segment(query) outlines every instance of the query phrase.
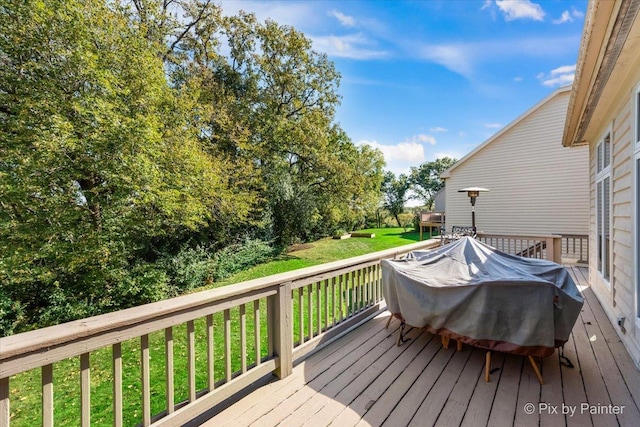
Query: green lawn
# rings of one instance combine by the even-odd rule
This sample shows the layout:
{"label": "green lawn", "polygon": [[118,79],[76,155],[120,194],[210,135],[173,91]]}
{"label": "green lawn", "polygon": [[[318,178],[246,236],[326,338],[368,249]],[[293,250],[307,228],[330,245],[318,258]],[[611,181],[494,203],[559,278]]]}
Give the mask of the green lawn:
{"label": "green lawn", "polygon": [[[310,244],[310,248],[290,252],[273,261],[256,266],[234,275],[221,282],[216,283],[215,287],[231,284],[279,273],[362,255],[395,247],[419,241],[419,233],[412,230],[407,232],[402,228],[382,228],[380,229],[367,229],[358,231],[368,233],[375,233],[375,238],[366,238],[354,237],[342,240],[327,238],[319,240]],[[428,232],[423,235],[424,240],[429,238]]]}
{"label": "green lawn", "polygon": [[[271,262],[253,267],[214,285],[218,287],[251,279],[365,254],[416,242],[420,239],[417,232],[406,232],[401,228],[362,230],[376,234],[375,238],[351,238],[343,240],[323,239],[312,243],[304,249],[288,253]],[[79,358],[72,358],[54,364],[55,409],[55,425],[73,426],[79,424]],[[92,425],[113,425],[112,404],[112,348],[105,348],[91,353],[91,411]],[[40,370],[36,369],[10,378],[12,425],[19,426],[41,425]],[[122,342],[124,373],[124,425],[133,425],[140,422],[141,411],[139,375],[140,369],[140,345],[138,339]],[[164,333],[160,331],[149,335],[151,356],[152,412],[157,413],[164,409],[165,384],[164,365]],[[187,398],[186,369],[186,325],[174,327],[174,366],[176,403]],[[203,318],[195,321],[197,385],[198,390],[206,388],[206,326]],[[224,354],[223,313],[214,314],[216,356],[215,377],[217,381],[224,380],[223,357]],[[238,340],[238,307],[231,309],[233,349],[233,371],[239,370]],[[266,357],[266,329],[261,333],[263,343],[261,354]],[[252,330],[252,311],[248,310],[247,326]],[[254,361],[251,357],[253,349],[249,339],[249,365]],[[263,300],[260,307],[262,317],[267,310]],[[294,311],[299,310],[294,299]],[[293,317],[297,323],[297,314]],[[266,328],[266,321],[261,327]]]}

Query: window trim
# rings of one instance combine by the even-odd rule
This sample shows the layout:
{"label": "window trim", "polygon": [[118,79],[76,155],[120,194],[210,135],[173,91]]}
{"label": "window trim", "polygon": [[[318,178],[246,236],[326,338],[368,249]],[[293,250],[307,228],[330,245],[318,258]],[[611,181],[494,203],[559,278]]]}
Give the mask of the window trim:
{"label": "window trim", "polygon": [[[596,145],[595,166],[595,194],[596,228],[595,232],[596,240],[596,269],[607,289],[611,291],[612,261],[612,250],[613,246],[612,237],[613,225],[612,204],[613,196],[612,192],[613,186],[612,173],[613,153],[613,124],[611,123],[602,134]],[[606,245],[600,240],[599,227],[602,220],[602,213],[599,204],[598,187],[601,182],[604,190],[604,183],[608,177],[609,181],[609,204],[608,208],[609,214],[609,220],[607,226],[609,234],[609,247],[606,251]],[[604,143],[607,138],[609,139],[609,164],[600,170],[600,160],[604,161],[605,156],[604,147]],[[602,266],[599,265],[600,261],[600,250],[604,245]],[[605,265],[607,265],[608,276],[604,276]],[[603,222],[603,237],[606,233],[605,225]],[[602,200],[602,208],[604,208],[604,200]],[[602,154],[599,153],[602,146]],[[604,198],[604,192],[601,198]]]}
{"label": "window trim", "polygon": [[634,273],[635,309],[636,325],[640,329],[640,81],[633,91],[632,108],[633,113],[634,145],[634,152],[633,159],[634,165],[633,186],[635,187],[632,192],[632,214],[634,217],[632,221],[632,236],[634,249],[633,254],[635,266]]}
{"label": "window trim", "polygon": [[635,143],[635,148],[634,152],[640,151],[640,82],[635,88],[633,95],[633,100],[632,105],[634,117],[634,121],[633,125],[634,129]]}
{"label": "window trim", "polygon": [[[635,188],[632,192],[633,196],[632,204],[632,210],[634,217],[632,224],[632,237],[634,249],[633,254],[635,267],[634,272],[635,310],[636,323],[639,329],[640,327],[640,149],[636,148],[633,157],[634,167],[633,184]],[[637,114],[636,121],[640,125],[640,114]]]}

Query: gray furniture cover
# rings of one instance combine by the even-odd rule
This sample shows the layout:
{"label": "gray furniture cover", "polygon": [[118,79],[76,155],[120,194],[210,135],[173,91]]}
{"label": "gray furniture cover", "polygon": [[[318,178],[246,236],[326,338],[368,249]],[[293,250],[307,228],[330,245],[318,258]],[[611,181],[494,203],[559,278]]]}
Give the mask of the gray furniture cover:
{"label": "gray furniture cover", "polygon": [[566,342],[583,305],[583,298],[565,268],[551,261],[514,256],[499,251],[470,237],[464,238],[431,251],[413,251],[401,260],[382,260],[382,281],[384,298],[391,313],[411,326],[427,328],[432,333],[444,335],[481,348],[519,354],[545,357],[553,354],[555,348]]}

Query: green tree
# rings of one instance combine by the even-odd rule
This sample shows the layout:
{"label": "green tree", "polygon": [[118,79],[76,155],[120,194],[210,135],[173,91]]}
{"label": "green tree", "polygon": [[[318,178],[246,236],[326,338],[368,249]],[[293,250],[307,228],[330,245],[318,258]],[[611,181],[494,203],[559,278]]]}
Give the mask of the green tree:
{"label": "green tree", "polygon": [[[168,86],[157,43],[143,36],[124,8],[98,0],[78,1],[47,0],[39,2],[9,1],[0,10],[0,187],[0,280],[4,297],[33,314],[30,323],[45,323],[52,317],[62,320],[89,314],[113,305],[124,284],[129,282],[130,304],[168,296],[160,284],[166,280],[144,265],[158,241],[191,233],[223,216],[247,215],[242,203],[229,207],[239,197],[222,178],[224,166],[204,149],[191,117],[194,106],[190,98]],[[69,301],[63,313],[46,313],[53,300]],[[131,275],[135,263],[140,281]]]}
{"label": "green tree", "polygon": [[410,183],[408,177],[401,173],[397,178],[393,172],[387,171],[384,176],[384,179],[382,184],[383,206],[396,220],[399,228],[403,226],[398,216],[403,213],[405,205],[408,199],[408,192],[410,188]]}
{"label": "green tree", "polygon": [[[198,87],[200,109],[202,116],[200,135],[211,151],[225,156],[233,167],[229,174],[235,185],[253,192],[255,202],[253,211],[254,225],[264,229],[282,245],[299,239],[305,240],[330,232],[336,225],[353,222],[353,216],[377,193],[381,178],[381,169],[377,158],[360,160],[361,154],[339,127],[333,123],[335,106],[340,102],[337,92],[339,75],[327,57],[312,50],[310,40],[293,28],[270,21],[258,23],[254,15],[241,12],[238,16],[222,17],[220,13],[199,14],[200,19],[176,46],[177,53],[171,60],[180,62],[173,69],[172,79],[178,87]],[[349,176],[352,180],[336,179],[336,173]],[[353,182],[368,182],[357,188]],[[354,177],[357,169],[362,177]]]}
{"label": "green tree", "polygon": [[444,180],[440,178],[441,174],[455,163],[458,160],[447,157],[443,157],[430,162],[426,162],[417,167],[412,167],[409,179],[413,191],[416,195],[424,204],[428,209],[432,209],[435,195],[438,191],[444,187]]}

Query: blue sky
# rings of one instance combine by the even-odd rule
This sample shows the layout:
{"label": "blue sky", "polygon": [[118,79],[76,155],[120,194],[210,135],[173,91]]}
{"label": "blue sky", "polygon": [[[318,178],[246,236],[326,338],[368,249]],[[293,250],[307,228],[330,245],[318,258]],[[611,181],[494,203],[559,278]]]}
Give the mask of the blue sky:
{"label": "blue sky", "polygon": [[250,1],[222,0],[224,14],[234,14],[240,9],[255,13],[260,22],[270,18],[279,23],[294,26],[312,40],[314,50],[326,53],[342,76],[339,91],[343,99],[336,112],[336,120],[356,144],[369,144],[383,151],[388,169],[397,174],[409,172],[410,168],[443,156],[462,157],[560,86],[572,83],[587,5],[586,1],[556,0],[541,1],[523,0],[474,0],[370,1],[358,0],[336,1]]}

